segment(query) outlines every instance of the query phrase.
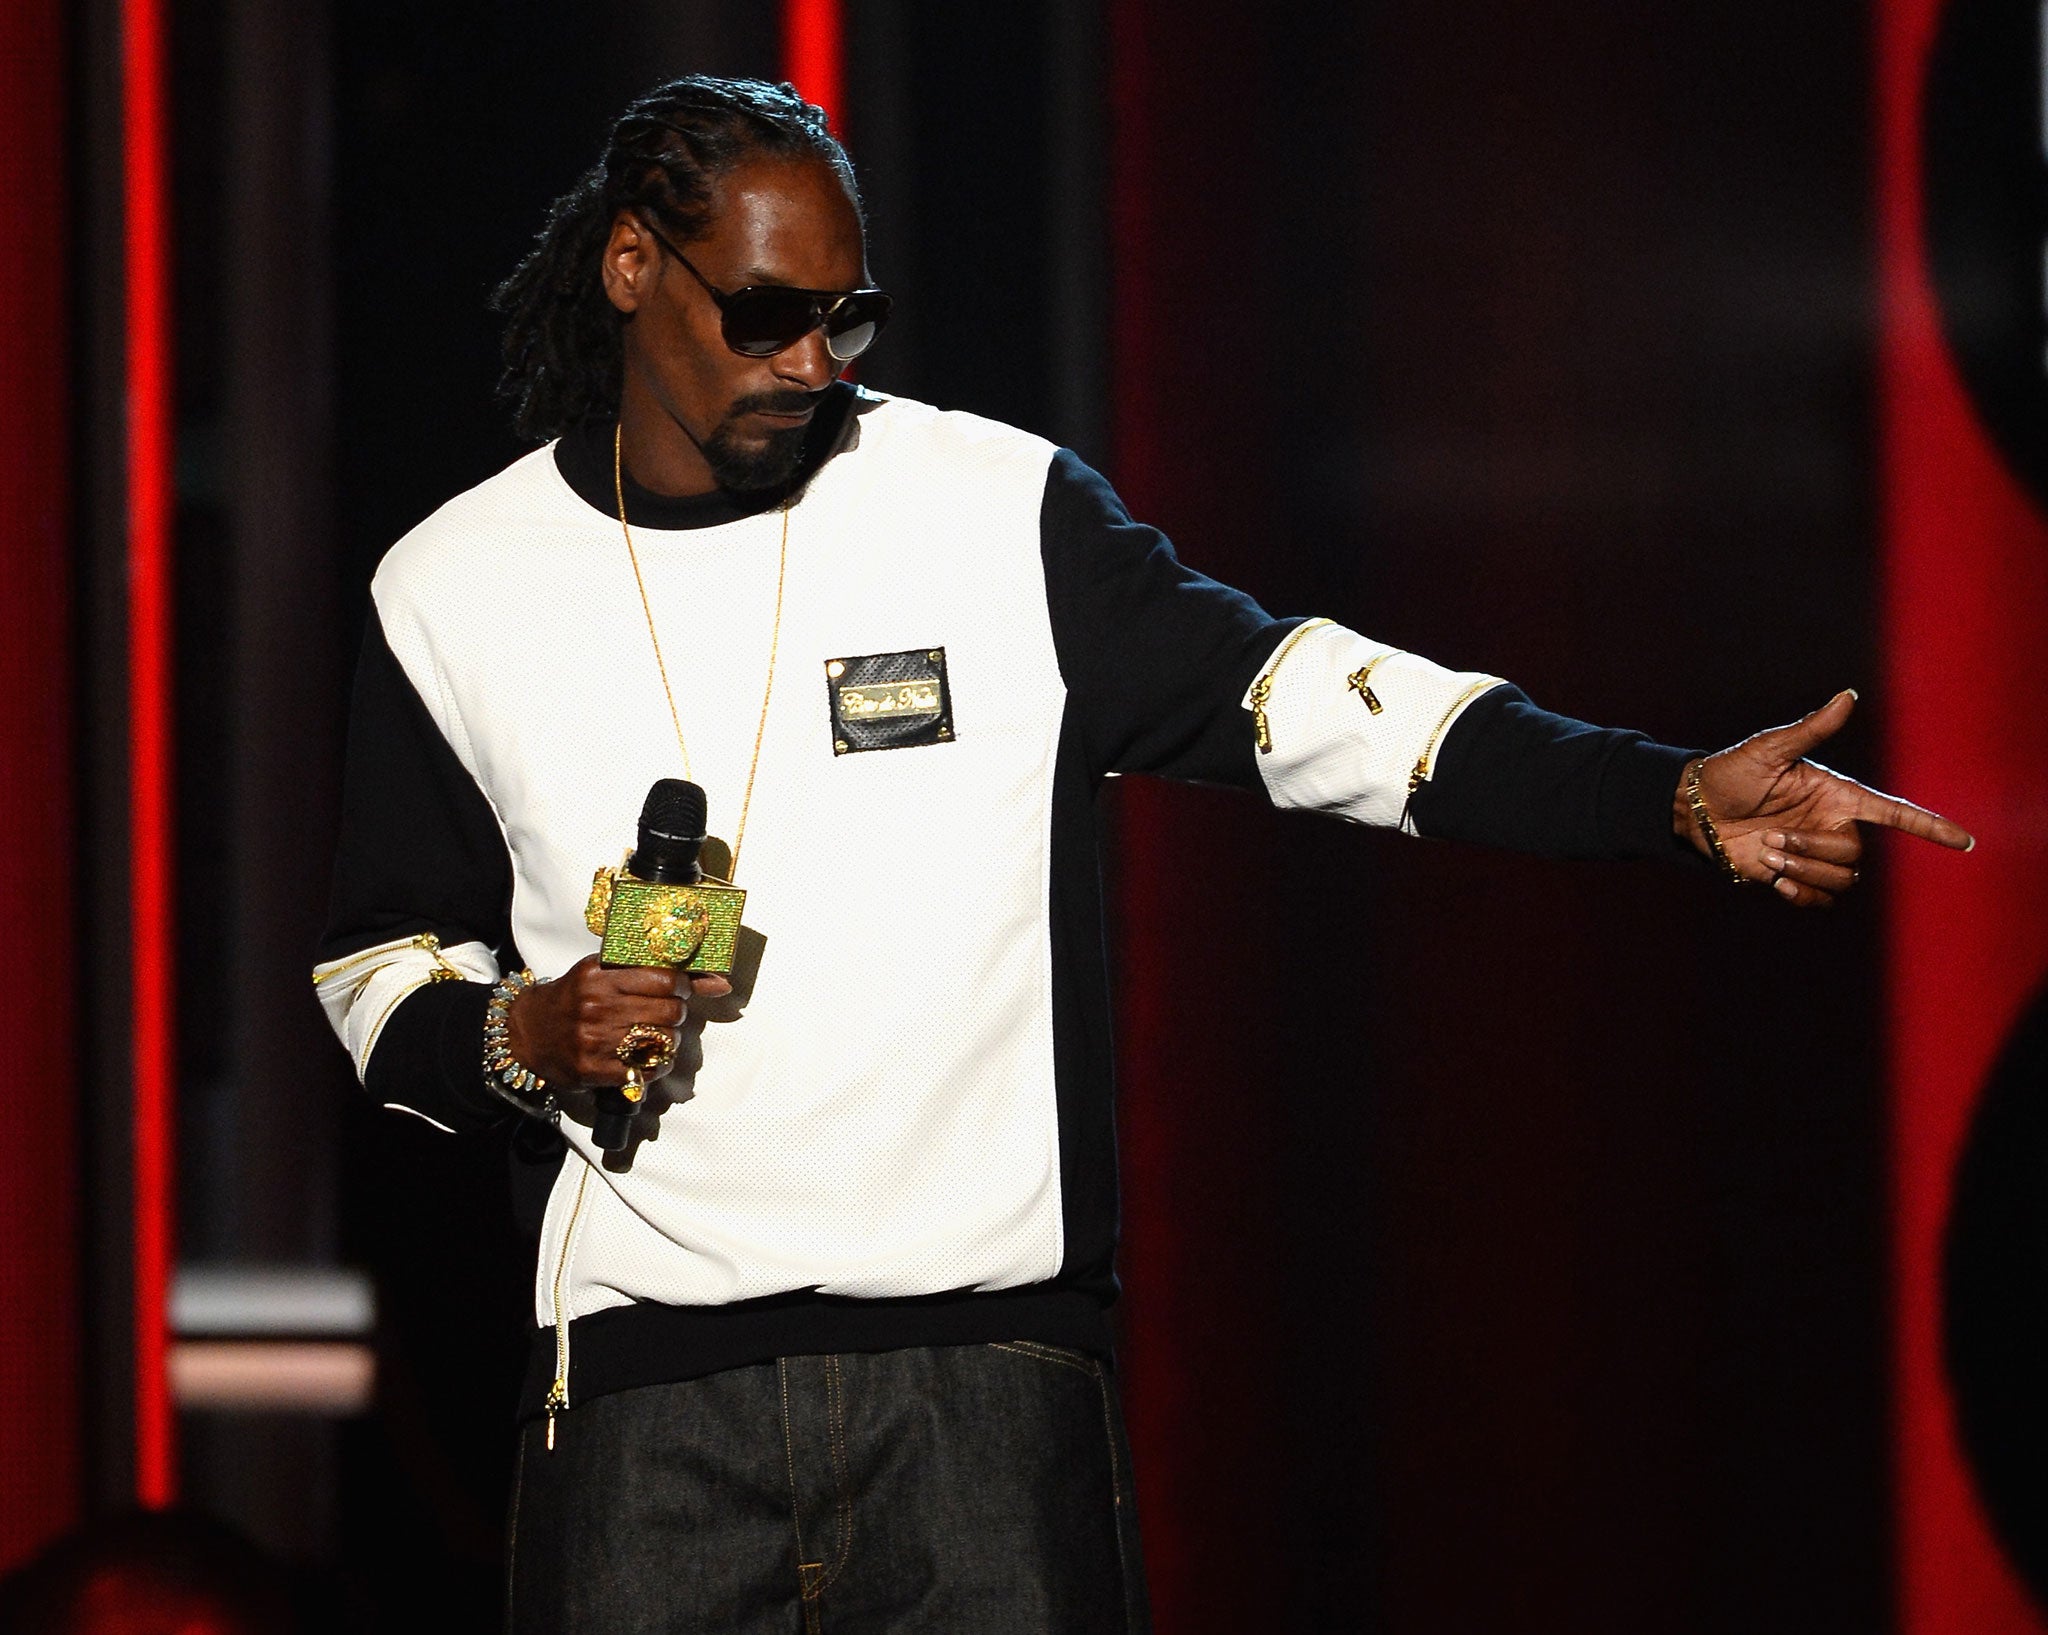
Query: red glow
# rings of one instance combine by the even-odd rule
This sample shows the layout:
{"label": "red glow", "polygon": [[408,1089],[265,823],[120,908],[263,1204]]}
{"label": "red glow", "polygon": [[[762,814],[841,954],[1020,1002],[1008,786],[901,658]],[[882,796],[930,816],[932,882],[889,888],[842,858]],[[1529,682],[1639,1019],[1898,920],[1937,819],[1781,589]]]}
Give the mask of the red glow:
{"label": "red glow", "polygon": [[1952,813],[1979,837],[1977,854],[1965,858],[1924,847],[1898,847],[1892,858],[1888,968],[1895,1156],[1896,1420],[1900,1629],[1907,1635],[2035,1635],[2047,1628],[1994,1542],[1961,1453],[1941,1359],[1940,1254],[1954,1171],[1979,1088],[2005,1034],[2048,963],[2039,928],[2048,918],[2048,833],[2038,820],[2048,737],[2038,709],[2038,648],[2048,624],[2048,529],[1988,445],[1945,350],[1926,271],[1919,150],[1923,70],[1939,16],[1940,0],[1891,0],[1880,15],[1879,194],[1883,292],[1882,428],[1885,475],[1888,776],[1920,800]]}
{"label": "red glow", "polygon": [[124,0],[121,13],[127,342],[127,492],[129,556],[129,678],[133,979],[131,999],[134,1093],[133,1162],[136,1493],[142,1505],[163,1508],[176,1498],[175,1427],[168,1390],[165,1312],[172,1243],[174,1045],[172,1027],[171,533],[173,513],[170,280],[162,14],[160,0]]}
{"label": "red glow", "polygon": [[[1120,1355],[1154,1619],[1161,1630],[1212,1626],[1219,1610],[1203,1600],[1212,1583],[1201,1557],[1201,1542],[1214,1531],[1207,1489],[1229,1465],[1190,1435],[1214,1389],[1229,1397],[1242,1379],[1200,1378],[1188,1368],[1203,1326],[1196,1291],[1204,1245],[1181,1211],[1188,1201],[1176,1178],[1198,1170],[1202,1146],[1185,1127],[1185,1036],[1175,1002],[1183,971],[1177,934],[1187,901],[1185,863],[1191,854],[1185,799],[1151,779],[1123,780],[1116,803],[1117,1023],[1124,1295]],[[1176,176],[1159,110],[1174,99],[1152,37],[1156,7],[1122,2],[1109,10],[1112,438],[1116,487],[1136,516],[1169,519],[1192,487],[1172,402],[1184,383],[1172,367],[1161,304],[1175,200],[1165,196]]]}
{"label": "red glow", "polygon": [[19,229],[0,238],[0,472],[0,561],[6,562],[9,620],[0,651],[0,908],[0,947],[8,958],[8,978],[0,988],[0,1082],[9,1086],[15,1135],[0,1152],[0,1438],[0,1571],[14,1567],[72,1524],[78,1515],[77,1150],[70,1119],[60,1116],[76,1081],[72,921],[74,744],[70,605],[66,268],[49,244],[65,235],[67,126],[64,6],[59,0],[20,0],[0,10],[0,63],[7,64],[7,96],[0,103],[0,214]]}
{"label": "red glow", "polygon": [[784,74],[802,95],[825,109],[835,134],[844,136],[844,29],[840,0],[784,0],[782,16]]}
{"label": "red glow", "polygon": [[[1155,1618],[1164,1630],[1183,1621],[1177,1591],[1188,1578],[1182,1517],[1168,1505],[1196,1478],[1178,1459],[1175,1428],[1188,1412],[1183,1377],[1173,1365],[1170,1296],[1177,1286],[1168,1177],[1173,1162],[1170,1098],[1157,1070],[1174,1023],[1164,1002],[1171,980],[1170,955],[1155,927],[1175,885],[1167,856],[1164,792],[1147,780],[1127,780],[1119,790],[1117,835],[1119,992],[1117,998],[1123,1264],[1131,1281],[1124,1304],[1125,1407],[1135,1466],[1142,1472],[1140,1515]],[[1110,8],[1111,127],[1108,205],[1113,256],[1110,297],[1114,343],[1111,405],[1115,476],[1120,493],[1138,515],[1154,514],[1166,464],[1160,438],[1172,419],[1156,412],[1158,337],[1150,299],[1156,239],[1151,218],[1149,174],[1155,123],[1147,64],[1147,7],[1121,3]]]}

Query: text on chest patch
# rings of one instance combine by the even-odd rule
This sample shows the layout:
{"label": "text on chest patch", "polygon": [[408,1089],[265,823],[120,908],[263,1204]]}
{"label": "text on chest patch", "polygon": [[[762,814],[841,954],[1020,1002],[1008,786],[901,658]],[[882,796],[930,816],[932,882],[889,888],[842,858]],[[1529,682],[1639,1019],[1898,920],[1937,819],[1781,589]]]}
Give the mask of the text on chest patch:
{"label": "text on chest patch", "polygon": [[830,659],[825,662],[834,755],[951,742],[954,737],[952,701],[947,682],[945,650],[942,646]]}

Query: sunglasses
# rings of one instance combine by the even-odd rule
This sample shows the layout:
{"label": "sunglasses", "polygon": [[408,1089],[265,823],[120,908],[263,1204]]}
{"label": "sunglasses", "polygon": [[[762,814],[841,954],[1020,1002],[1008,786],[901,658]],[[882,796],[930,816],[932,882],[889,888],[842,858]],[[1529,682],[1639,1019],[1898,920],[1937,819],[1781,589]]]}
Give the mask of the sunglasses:
{"label": "sunglasses", "polygon": [[722,337],[731,351],[751,358],[776,355],[814,331],[822,329],[827,352],[835,362],[847,363],[867,351],[888,318],[892,298],[880,289],[870,288],[834,292],[773,285],[751,285],[728,292],[711,283],[660,231],[641,219],[660,247],[694,277],[720,310]]}

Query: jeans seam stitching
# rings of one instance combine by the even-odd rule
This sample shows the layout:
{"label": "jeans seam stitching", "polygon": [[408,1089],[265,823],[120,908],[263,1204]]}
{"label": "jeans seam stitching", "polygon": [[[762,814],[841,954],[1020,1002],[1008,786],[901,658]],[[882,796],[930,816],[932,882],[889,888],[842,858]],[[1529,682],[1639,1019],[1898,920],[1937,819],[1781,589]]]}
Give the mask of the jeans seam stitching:
{"label": "jeans seam stitching", "polygon": [[828,1424],[835,1480],[840,1536],[840,1549],[838,1559],[819,1584],[820,1593],[835,1580],[850,1559],[853,1530],[849,1464],[844,1433],[844,1392],[839,1356],[834,1354],[827,1357],[828,1378]]}
{"label": "jeans seam stitching", "polygon": [[800,1590],[806,1635],[822,1635],[822,1615],[821,1596],[824,1585],[821,1577],[822,1565],[818,1563],[801,1563],[800,1568]]}
{"label": "jeans seam stitching", "polygon": [[1100,1379],[1100,1368],[1091,1361],[1083,1361],[1052,1350],[1035,1347],[1028,1342],[988,1342],[991,1348],[1015,1353],[1035,1360],[1068,1368],[1092,1379]]}
{"label": "jeans seam stitching", "polygon": [[788,1380],[786,1359],[778,1358],[776,1362],[780,1396],[780,1412],[797,1560],[799,1568],[799,1587],[802,1594],[804,1584],[803,1565],[804,1551],[801,1522],[799,1489],[795,1470],[789,1404]]}
{"label": "jeans seam stitching", "polygon": [[1126,1503],[1122,1465],[1119,1458],[1116,1432],[1107,1377],[1098,1372],[1097,1377],[1101,1398],[1104,1426],[1111,1472],[1114,1504],[1112,1517],[1118,1554],[1126,1631],[1130,1629],[1130,1602],[1131,1574],[1124,1536],[1124,1511]]}

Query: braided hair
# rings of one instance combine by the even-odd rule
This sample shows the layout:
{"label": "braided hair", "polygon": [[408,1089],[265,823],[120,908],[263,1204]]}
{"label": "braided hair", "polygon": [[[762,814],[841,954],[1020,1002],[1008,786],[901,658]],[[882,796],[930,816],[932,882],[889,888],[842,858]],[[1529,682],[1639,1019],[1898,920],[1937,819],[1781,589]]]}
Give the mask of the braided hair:
{"label": "braided hair", "polygon": [[499,397],[512,408],[517,432],[541,441],[588,421],[617,413],[622,375],[621,317],[602,289],[601,256],[620,210],[644,214],[681,244],[703,235],[710,223],[712,181],[742,160],[757,156],[822,160],[837,173],[859,213],[862,207],[850,161],[828,127],[826,114],[784,83],[690,75],[665,83],[633,102],[613,125],[603,157],[554,203],[534,247],[491,296],[490,308],[505,317]]}

